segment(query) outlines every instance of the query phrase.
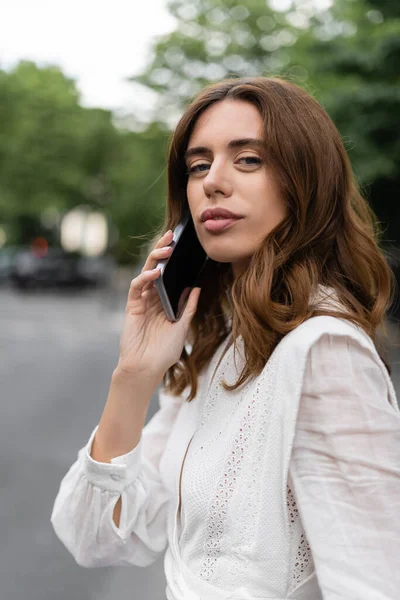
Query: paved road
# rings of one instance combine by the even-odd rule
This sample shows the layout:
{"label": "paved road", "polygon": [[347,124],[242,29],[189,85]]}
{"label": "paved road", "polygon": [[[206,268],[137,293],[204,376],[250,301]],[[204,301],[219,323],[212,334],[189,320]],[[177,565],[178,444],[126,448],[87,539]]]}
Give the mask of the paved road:
{"label": "paved road", "polygon": [[[165,600],[162,558],[150,568],[84,569],[77,566],[53,533],[49,521],[52,505],[61,479],[98,420],[106,398],[110,377],[118,356],[118,345],[125,296],[109,296],[99,292],[71,293],[48,292],[21,294],[2,288],[0,292],[0,347],[2,351],[0,367],[1,398],[0,421],[0,600]],[[394,347],[391,356],[394,366],[393,381],[400,397],[400,351]],[[154,397],[149,412],[149,419],[158,406]]]}
{"label": "paved road", "polygon": [[[131,568],[83,569],[77,566],[54,534],[49,522],[52,506],[60,481],[99,418],[107,395],[110,377],[117,360],[123,305],[118,300],[95,293],[75,294],[33,293],[22,295],[3,288],[0,292],[0,346],[1,350],[0,377],[1,392],[0,435],[0,600],[165,600],[162,558],[147,569]],[[158,406],[154,397],[149,412],[149,418]]]}

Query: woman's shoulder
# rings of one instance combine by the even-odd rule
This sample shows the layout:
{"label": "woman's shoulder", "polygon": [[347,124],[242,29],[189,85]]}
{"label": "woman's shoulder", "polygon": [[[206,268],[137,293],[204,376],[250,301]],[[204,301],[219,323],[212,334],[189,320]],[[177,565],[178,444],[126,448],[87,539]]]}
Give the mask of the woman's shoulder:
{"label": "woman's shoulder", "polygon": [[[282,349],[286,349],[308,352],[309,348],[319,341],[324,336],[340,337],[345,336],[350,338],[375,354],[376,350],[372,339],[360,326],[345,318],[325,315],[311,317],[306,320],[284,337],[281,343]],[[310,301],[313,305],[325,310],[329,309],[347,312],[345,308],[340,302],[336,291],[332,288],[320,285],[317,291],[312,297]]]}
{"label": "woman's shoulder", "polygon": [[307,354],[310,348],[316,344],[324,337],[339,338],[346,337],[357,343],[374,354],[376,353],[375,346],[370,336],[360,327],[347,319],[324,315],[312,317],[308,319],[285,336],[279,345],[282,351],[297,352],[303,352]]}

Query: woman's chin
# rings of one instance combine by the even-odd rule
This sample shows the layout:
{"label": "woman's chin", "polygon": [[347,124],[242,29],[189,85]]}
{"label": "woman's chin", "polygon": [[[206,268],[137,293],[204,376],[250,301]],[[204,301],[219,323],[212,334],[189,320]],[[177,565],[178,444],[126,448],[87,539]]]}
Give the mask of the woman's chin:
{"label": "woman's chin", "polygon": [[226,252],[221,252],[215,251],[213,252],[207,252],[208,257],[217,262],[224,263],[229,263],[236,262],[237,258],[232,253]]}
{"label": "woman's chin", "polygon": [[219,250],[209,251],[206,250],[208,257],[217,262],[222,263],[230,263],[235,271],[236,267],[245,268],[248,264],[251,259],[247,256],[240,255],[232,252]]}

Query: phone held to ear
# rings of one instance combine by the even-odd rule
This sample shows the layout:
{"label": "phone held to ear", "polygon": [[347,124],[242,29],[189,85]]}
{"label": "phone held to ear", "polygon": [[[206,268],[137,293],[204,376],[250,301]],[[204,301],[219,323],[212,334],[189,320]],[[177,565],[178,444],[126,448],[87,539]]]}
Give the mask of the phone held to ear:
{"label": "phone held to ear", "polygon": [[173,251],[169,257],[159,262],[157,266],[160,270],[160,276],[155,280],[154,284],[158,292],[160,299],[168,320],[177,321],[181,316],[192,288],[198,286],[199,278],[208,258],[198,239],[190,213],[186,213],[175,229],[171,244]]}

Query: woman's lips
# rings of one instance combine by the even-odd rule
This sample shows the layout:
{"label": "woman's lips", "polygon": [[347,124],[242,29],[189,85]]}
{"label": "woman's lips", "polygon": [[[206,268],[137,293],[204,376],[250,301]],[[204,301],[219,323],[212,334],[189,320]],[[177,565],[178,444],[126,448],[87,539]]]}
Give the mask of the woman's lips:
{"label": "woman's lips", "polygon": [[242,218],[219,218],[217,219],[207,219],[203,224],[206,230],[212,232],[218,232],[226,229],[230,227]]}

